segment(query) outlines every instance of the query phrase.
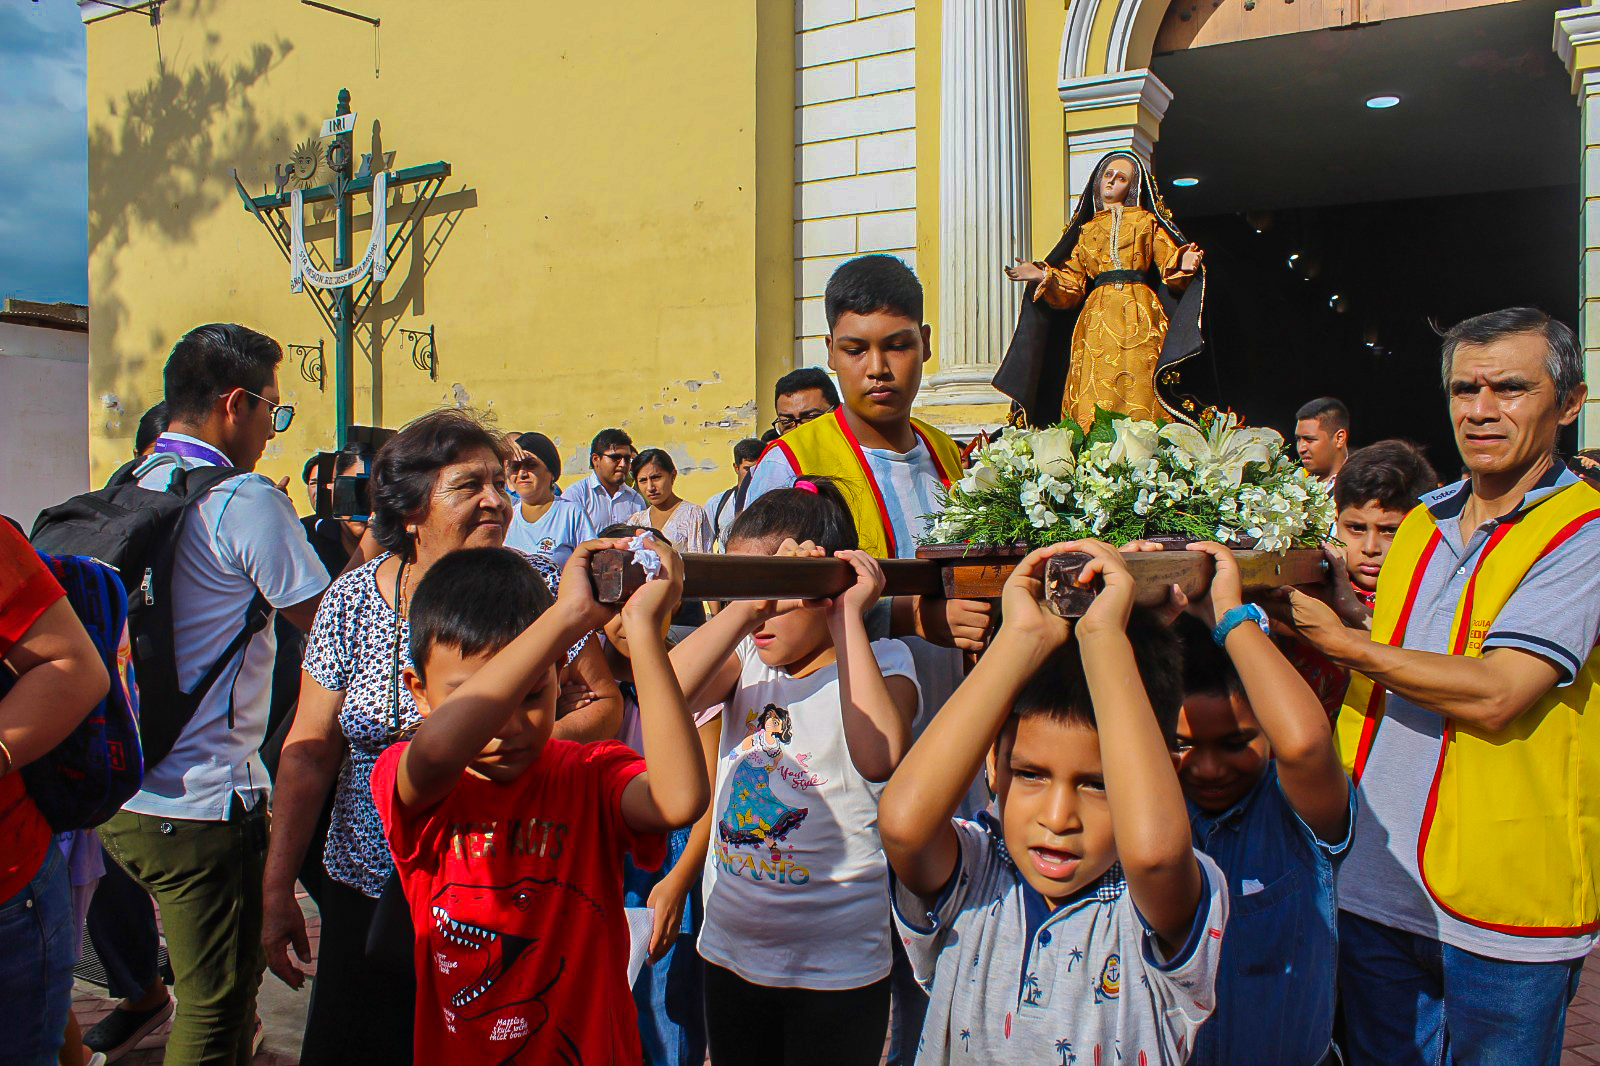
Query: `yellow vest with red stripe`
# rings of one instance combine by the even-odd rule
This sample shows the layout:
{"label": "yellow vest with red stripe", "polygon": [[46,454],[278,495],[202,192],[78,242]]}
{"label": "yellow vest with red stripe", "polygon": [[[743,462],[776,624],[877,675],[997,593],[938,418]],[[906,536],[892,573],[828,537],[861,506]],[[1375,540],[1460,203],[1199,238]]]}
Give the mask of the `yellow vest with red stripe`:
{"label": "yellow vest with red stripe", "polygon": [[[897,544],[883,501],[882,491],[866,462],[862,449],[847,423],[842,405],[829,414],[799,426],[769,444],[767,451],[780,450],[795,473],[825,477],[836,482],[852,511],[861,549],[878,558],[896,558],[899,550],[909,553],[913,546]],[[961,469],[960,452],[954,441],[938,429],[912,417],[911,427],[928,451],[941,482],[947,488]]]}
{"label": "yellow vest with red stripe", "polygon": [[[1495,733],[1446,717],[1437,764],[1415,769],[1432,777],[1418,839],[1418,866],[1424,887],[1443,910],[1474,926],[1524,936],[1569,936],[1600,929],[1600,687],[1600,651],[1592,651],[1571,686],[1553,688],[1505,729]],[[1600,520],[1600,492],[1582,482],[1561,489],[1492,533],[1454,611],[1449,653],[1481,658],[1483,642],[1498,614],[1533,565],[1588,522]],[[1424,572],[1441,536],[1429,511],[1420,505],[1411,511],[1396,534],[1380,575],[1371,639],[1400,646]],[[1353,671],[1338,723],[1338,740],[1347,769],[1358,783],[1383,717],[1385,690]]]}

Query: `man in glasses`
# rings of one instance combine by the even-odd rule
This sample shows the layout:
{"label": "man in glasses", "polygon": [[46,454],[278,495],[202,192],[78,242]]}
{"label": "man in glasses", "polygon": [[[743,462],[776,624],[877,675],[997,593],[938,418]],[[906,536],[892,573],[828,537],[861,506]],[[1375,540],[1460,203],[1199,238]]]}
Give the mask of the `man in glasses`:
{"label": "man in glasses", "polygon": [[[165,757],[146,767],[142,789],[99,830],[107,850],[158,902],[176,977],[178,1007],[166,1051],[166,1063],[189,1065],[247,1061],[251,1052],[257,987],[266,962],[261,948],[262,894],[270,781],[258,754],[269,720],[276,639],[271,620],[273,610],[308,632],[330,575],[305,537],[290,499],[268,479],[252,472],[269,439],[289,426],[294,409],[280,403],[276,372],[283,353],[275,340],[236,324],[209,324],[192,330],[176,342],[165,368],[164,382],[170,422],[135,475],[142,488],[165,491],[179,468],[228,467],[238,472],[206,491],[177,529],[170,593],[177,682],[188,693],[220,663],[221,669]],[[265,626],[251,635],[245,619],[265,614]],[[146,718],[174,710],[146,705]]]}
{"label": "man in glasses", "polygon": [[620,429],[608,428],[597,433],[591,444],[591,474],[572,488],[563,490],[562,498],[569,498],[583,507],[594,529],[603,529],[610,525],[623,522],[646,506],[643,497],[626,483],[636,451],[628,434]]}
{"label": "man in glasses", "polygon": [[775,386],[775,411],[777,416],[771,425],[781,435],[834,410],[840,404],[840,397],[834,384],[825,371],[817,367],[805,367],[791,372],[780,378]]}
{"label": "man in glasses", "polygon": [[[774,406],[777,417],[771,422],[772,431],[762,436],[761,441],[766,443],[795,429],[835,410],[841,404],[836,385],[825,371],[817,367],[803,367],[781,377],[774,387]],[[750,482],[742,474],[734,490],[731,509],[735,516],[744,509]]]}

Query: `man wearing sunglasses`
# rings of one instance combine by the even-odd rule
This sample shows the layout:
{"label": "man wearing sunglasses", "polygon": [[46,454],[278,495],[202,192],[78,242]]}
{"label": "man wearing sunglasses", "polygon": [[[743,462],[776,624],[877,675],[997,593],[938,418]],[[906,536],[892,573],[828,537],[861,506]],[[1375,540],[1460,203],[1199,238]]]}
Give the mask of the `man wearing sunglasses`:
{"label": "man wearing sunglasses", "polygon": [[[166,757],[146,767],[142,789],[99,830],[107,850],[159,904],[175,973],[178,1005],[164,1061],[185,1066],[246,1061],[251,1052],[257,986],[264,969],[262,889],[270,782],[258,753],[268,724],[276,643],[272,611],[309,632],[329,574],[305,536],[289,497],[254,469],[269,439],[289,426],[294,408],[280,403],[276,372],[283,353],[275,340],[240,325],[210,324],[189,331],[174,347],[163,372],[170,423],[135,473],[141,487],[164,492],[180,468],[230,467],[237,471],[202,496],[177,530],[170,593],[177,682],[188,693],[215,664],[227,660]],[[265,627],[250,635],[245,620],[265,613]]]}
{"label": "man wearing sunglasses", "polygon": [[627,477],[637,453],[630,436],[622,429],[608,428],[597,433],[591,444],[591,474],[572,488],[563,490],[562,497],[577,503],[584,509],[594,529],[603,529],[611,525],[623,522],[646,506],[642,496],[627,485]]}

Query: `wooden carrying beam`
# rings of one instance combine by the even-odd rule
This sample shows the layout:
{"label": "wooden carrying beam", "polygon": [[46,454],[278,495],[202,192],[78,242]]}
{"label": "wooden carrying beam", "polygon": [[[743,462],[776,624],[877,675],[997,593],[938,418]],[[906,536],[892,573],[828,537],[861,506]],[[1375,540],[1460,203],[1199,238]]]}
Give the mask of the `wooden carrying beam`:
{"label": "wooden carrying beam", "polygon": [[[1214,568],[1211,555],[1201,552],[1167,550],[1158,552],[1125,553],[1122,557],[1136,582],[1135,603],[1144,607],[1156,607],[1167,601],[1168,591],[1174,584],[1191,600],[1202,597],[1211,584]],[[1285,586],[1318,584],[1322,581],[1327,567],[1319,549],[1301,549],[1279,554],[1256,551],[1235,552],[1246,596]],[[1081,617],[1093,602],[1095,587],[1078,585],[1079,574],[1092,557],[1084,553],[1070,552],[1052,558],[1046,572],[1046,598],[1053,612],[1063,618]],[[957,593],[966,598],[978,598],[970,593]]]}
{"label": "wooden carrying beam", "polygon": [[[841,594],[853,582],[853,571],[844,561],[830,558],[781,558],[690,553],[683,556],[685,600],[725,600],[820,598]],[[1021,555],[972,555],[932,559],[883,560],[887,596],[922,595],[977,599],[996,598]],[[1174,583],[1191,599],[1203,595],[1212,577],[1212,557],[1201,552],[1170,551],[1128,553],[1122,557],[1138,584],[1137,602],[1146,607],[1162,603]],[[1320,582],[1326,569],[1320,551],[1312,549],[1276,554],[1254,551],[1236,552],[1247,592]],[[1080,617],[1092,602],[1094,588],[1077,585],[1077,576],[1090,557],[1082,553],[1068,553],[1052,558],[1046,574],[1047,598],[1053,611],[1063,617]],[[645,582],[645,574],[627,550],[609,549],[596,553],[592,569],[596,594],[601,603],[620,604]]]}
{"label": "wooden carrying beam", "polygon": [[[757,556],[690,553],[684,555],[684,599],[721,601],[763,599],[821,598],[840,594],[854,583],[854,571],[845,561],[833,558],[778,558]],[[601,603],[620,604],[644,583],[645,575],[628,550],[610,549],[597,552],[591,565],[597,597]],[[937,566],[914,560],[881,560],[886,580],[886,595],[943,595]]]}

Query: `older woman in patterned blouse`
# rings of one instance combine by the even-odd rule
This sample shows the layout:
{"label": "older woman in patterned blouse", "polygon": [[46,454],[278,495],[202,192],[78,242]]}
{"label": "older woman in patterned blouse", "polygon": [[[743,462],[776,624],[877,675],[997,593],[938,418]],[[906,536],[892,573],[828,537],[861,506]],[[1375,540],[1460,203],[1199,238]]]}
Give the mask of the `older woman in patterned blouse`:
{"label": "older woman in patterned blouse", "polygon": [[[301,962],[309,961],[304,919],[294,891],[296,875],[313,840],[329,790],[336,787],[332,815],[322,850],[321,937],[300,1062],[307,1064],[360,1061],[411,1062],[413,975],[368,962],[365,951],[369,929],[392,864],[367,783],[377,756],[421,721],[400,674],[408,665],[410,595],[432,564],[455,549],[501,545],[509,525],[511,507],[504,480],[505,442],[465,412],[443,409],[410,423],[378,452],[371,476],[371,532],[386,553],[339,578],[326,592],[309,639],[299,705],[283,751],[275,789],[272,836],[266,868],[263,940],[270,969],[294,989],[306,976],[288,956],[291,946]],[[556,735],[579,742],[612,737],[621,723],[621,698],[595,642],[584,641],[570,653],[562,682],[587,697],[556,724]],[[528,556],[554,590],[560,575],[547,557]]]}

